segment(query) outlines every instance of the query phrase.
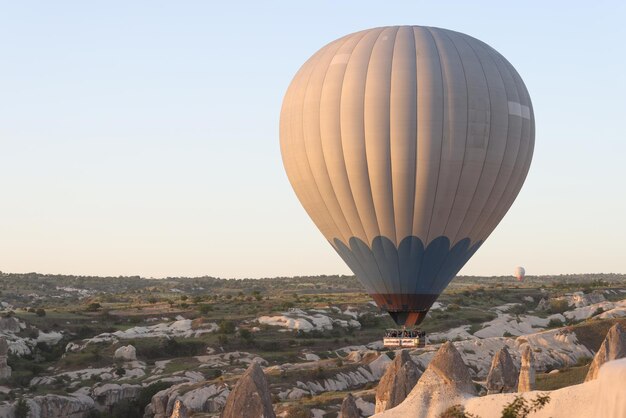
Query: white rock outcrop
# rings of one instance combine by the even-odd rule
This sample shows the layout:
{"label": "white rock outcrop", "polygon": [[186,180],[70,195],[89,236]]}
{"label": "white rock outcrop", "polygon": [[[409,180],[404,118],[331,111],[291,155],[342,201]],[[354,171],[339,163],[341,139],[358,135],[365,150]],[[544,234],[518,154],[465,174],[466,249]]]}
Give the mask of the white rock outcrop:
{"label": "white rock outcrop", "polygon": [[129,344],[130,345],[120,347],[115,350],[114,354],[114,358],[119,359],[121,359],[125,361],[133,361],[137,360],[135,347]]}
{"label": "white rock outcrop", "polygon": [[110,409],[116,404],[121,401],[130,399],[134,399],[138,396],[142,389],[142,385],[118,384],[109,383],[94,387],[91,392],[91,396],[98,405],[106,409]]}

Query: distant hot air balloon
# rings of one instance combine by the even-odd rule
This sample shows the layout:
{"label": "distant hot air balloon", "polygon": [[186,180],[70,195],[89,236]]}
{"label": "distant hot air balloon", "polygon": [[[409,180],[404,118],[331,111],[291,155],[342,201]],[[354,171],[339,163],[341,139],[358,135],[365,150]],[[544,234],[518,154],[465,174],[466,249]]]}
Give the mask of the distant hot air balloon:
{"label": "distant hot air balloon", "polygon": [[516,198],[529,170],[534,144],[534,118],[529,94],[518,73],[504,57],[485,43],[464,34],[439,28],[412,26],[393,26],[361,31],[336,40],[315,53],[300,69],[292,81],[284,98],[280,121],[280,138],[283,161],[289,179],[300,201],[318,228],[355,274],[378,305],[389,313],[398,325],[411,326],[420,323],[439,295],[495,228]]}
{"label": "distant hot air balloon", "polygon": [[519,266],[515,268],[514,273],[514,277],[520,282],[524,280],[525,276],[525,270],[523,267]]}

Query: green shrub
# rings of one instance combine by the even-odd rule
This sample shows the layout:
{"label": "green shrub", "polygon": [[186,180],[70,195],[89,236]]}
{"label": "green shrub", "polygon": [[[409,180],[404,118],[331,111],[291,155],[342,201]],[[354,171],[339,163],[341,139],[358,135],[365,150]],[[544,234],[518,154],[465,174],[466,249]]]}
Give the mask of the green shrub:
{"label": "green shrub", "polygon": [[506,312],[513,315],[521,315],[526,313],[527,312],[527,308],[525,305],[521,304],[516,304],[512,306],[506,311]]}
{"label": "green shrub", "polygon": [[552,314],[557,314],[562,313],[568,310],[569,309],[569,305],[566,299],[552,299],[549,303],[548,312]]}
{"label": "green shrub", "polygon": [[28,404],[24,398],[20,398],[16,403],[15,405],[14,412],[15,418],[26,418],[28,417],[30,412],[30,408]]}
{"label": "green shrub", "polygon": [[564,324],[560,320],[555,318],[551,318],[548,323],[548,328],[557,328],[562,326]]}
{"label": "green shrub", "polygon": [[234,322],[229,320],[222,320],[219,325],[219,332],[222,334],[231,334],[235,332],[236,327]]}
{"label": "green shrub", "polygon": [[550,400],[549,394],[539,394],[535,399],[528,401],[521,395],[517,395],[513,401],[505,406],[502,412],[501,418],[526,418],[530,413],[535,412],[543,408]]}
{"label": "green shrub", "polygon": [[438,418],[479,418],[478,416],[465,412],[464,406],[459,404],[450,407],[440,414]]}
{"label": "green shrub", "polygon": [[137,356],[150,360],[175,357],[184,357],[200,355],[206,353],[206,343],[199,340],[186,339],[178,340],[173,338],[171,339],[164,339],[157,342],[147,340],[145,341],[136,341]]}
{"label": "green shrub", "polygon": [[101,309],[101,305],[99,303],[95,302],[89,304],[86,309],[89,312],[95,312]]}
{"label": "green shrub", "polygon": [[369,312],[367,312],[360,316],[358,320],[361,324],[362,328],[375,328],[379,326],[381,322],[381,318],[373,313]]}
{"label": "green shrub", "polygon": [[209,304],[201,304],[198,309],[198,310],[200,314],[205,315],[212,311],[213,311],[213,306]]}

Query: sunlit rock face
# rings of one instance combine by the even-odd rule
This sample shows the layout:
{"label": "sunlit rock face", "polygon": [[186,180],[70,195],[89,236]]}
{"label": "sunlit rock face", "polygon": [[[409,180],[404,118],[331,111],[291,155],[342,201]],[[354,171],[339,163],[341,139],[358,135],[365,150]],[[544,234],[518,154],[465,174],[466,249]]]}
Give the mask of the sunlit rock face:
{"label": "sunlit rock face", "polygon": [[608,361],[619,359],[626,357],[626,331],[621,324],[617,323],[609,330],[600,348],[594,357],[587,375],[585,381],[588,381],[596,379],[601,366]]}
{"label": "sunlit rock face", "polygon": [[520,372],[518,380],[518,392],[527,392],[531,391],[535,389],[535,371],[534,358],[532,350],[529,345],[525,345],[522,350],[522,354]]}

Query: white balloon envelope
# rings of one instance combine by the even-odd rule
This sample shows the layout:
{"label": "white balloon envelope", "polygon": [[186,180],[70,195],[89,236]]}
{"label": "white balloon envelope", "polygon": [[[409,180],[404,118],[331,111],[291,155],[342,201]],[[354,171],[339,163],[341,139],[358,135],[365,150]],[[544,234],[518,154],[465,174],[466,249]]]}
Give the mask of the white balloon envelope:
{"label": "white balloon envelope", "polygon": [[399,325],[413,325],[421,321],[438,296],[499,223],[517,196],[529,170],[534,146],[534,116],[529,94],[520,76],[509,62],[490,46],[465,34],[438,28],[415,26],[396,26],[370,29],[348,35],[328,44],[312,56],[295,75],[284,98],[280,120],[280,142],[285,169],[298,198],[318,228],[355,274],[379,306],[390,313]]}

